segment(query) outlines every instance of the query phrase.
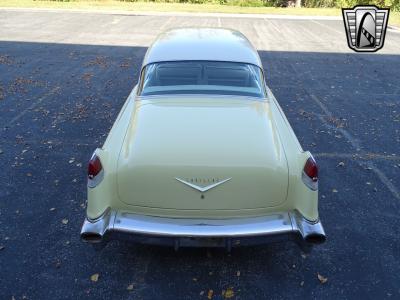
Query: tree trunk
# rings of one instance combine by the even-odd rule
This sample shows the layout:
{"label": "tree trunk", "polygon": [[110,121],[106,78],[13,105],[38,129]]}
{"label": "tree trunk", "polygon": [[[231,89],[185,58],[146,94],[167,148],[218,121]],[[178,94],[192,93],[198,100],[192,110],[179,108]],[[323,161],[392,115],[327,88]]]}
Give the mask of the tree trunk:
{"label": "tree trunk", "polygon": [[296,0],[295,3],[295,7],[301,7],[301,0]]}

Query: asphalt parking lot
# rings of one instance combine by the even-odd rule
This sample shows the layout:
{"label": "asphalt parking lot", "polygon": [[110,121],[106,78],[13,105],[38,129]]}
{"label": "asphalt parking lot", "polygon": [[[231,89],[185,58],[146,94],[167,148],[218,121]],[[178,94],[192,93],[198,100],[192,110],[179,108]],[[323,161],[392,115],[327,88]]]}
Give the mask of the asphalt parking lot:
{"label": "asphalt parking lot", "polygon": [[[214,299],[223,299],[229,289],[236,299],[400,299],[400,32],[388,31],[383,51],[372,54],[359,54],[348,50],[342,21],[184,16],[140,16],[113,13],[51,12],[0,10],[0,299],[81,299],[206,299],[211,289]],[[304,148],[314,153],[320,166],[320,213],[328,238],[327,242],[314,250],[311,255],[305,255],[292,244],[235,249],[229,254],[222,250],[208,249],[182,249],[175,253],[173,249],[113,242],[99,253],[80,241],[79,232],[85,213],[86,185],[86,164],[93,150],[102,144],[128,94],[135,84],[146,49],[158,33],[168,28],[181,26],[220,26],[238,29],[248,36],[260,53],[271,89],[280,103]],[[327,278],[327,282],[321,284],[317,273]],[[90,280],[93,274],[99,274],[97,282]]]}

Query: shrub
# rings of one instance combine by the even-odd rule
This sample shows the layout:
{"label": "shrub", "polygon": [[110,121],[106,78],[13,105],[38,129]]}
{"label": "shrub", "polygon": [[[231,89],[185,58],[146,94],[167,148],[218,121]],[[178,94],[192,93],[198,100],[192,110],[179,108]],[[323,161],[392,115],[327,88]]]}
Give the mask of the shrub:
{"label": "shrub", "polygon": [[[290,3],[294,2],[294,0],[118,0],[124,2],[137,2],[141,1],[150,2],[183,3],[203,4],[204,3],[227,5],[241,6],[245,6],[258,7],[262,6],[281,7],[286,7]],[[336,7],[340,8],[343,7],[350,8],[356,5],[362,5],[373,4],[379,7],[390,7],[394,11],[400,11],[400,0],[302,0],[302,6],[307,7]],[[72,2],[81,0],[51,0],[49,1]]]}

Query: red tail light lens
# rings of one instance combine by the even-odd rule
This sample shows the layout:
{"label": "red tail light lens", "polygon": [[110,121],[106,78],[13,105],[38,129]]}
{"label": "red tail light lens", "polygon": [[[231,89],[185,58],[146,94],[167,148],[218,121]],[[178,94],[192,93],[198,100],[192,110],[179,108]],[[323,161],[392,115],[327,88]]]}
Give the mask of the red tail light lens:
{"label": "red tail light lens", "polygon": [[99,158],[95,153],[90,160],[88,166],[88,177],[89,179],[93,179],[101,172],[103,168],[101,162]]}
{"label": "red tail light lens", "polygon": [[305,166],[304,167],[304,173],[314,181],[317,181],[318,179],[318,167],[313,157],[310,157],[306,162]]}
{"label": "red tail light lens", "polygon": [[309,157],[304,166],[302,174],[302,180],[304,184],[312,190],[314,190],[314,191],[318,189],[318,167],[313,157]]}

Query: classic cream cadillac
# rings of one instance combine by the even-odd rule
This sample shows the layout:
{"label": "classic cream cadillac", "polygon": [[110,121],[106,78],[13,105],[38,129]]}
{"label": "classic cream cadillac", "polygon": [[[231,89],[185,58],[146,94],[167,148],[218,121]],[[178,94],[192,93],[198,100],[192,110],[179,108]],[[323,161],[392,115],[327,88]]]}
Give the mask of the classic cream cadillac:
{"label": "classic cream cadillac", "polygon": [[88,200],[87,215],[80,234],[84,241],[103,244],[112,239],[122,239],[167,245],[177,248],[183,246],[228,247],[286,240],[296,241],[304,250],[310,250],[312,245],[325,242],[325,234],[318,215],[318,171],[316,163],[310,152],[303,150],[277,101],[265,83],[262,64],[257,52],[242,34],[233,30],[210,28],[182,28],[168,31],[160,35],[146,53],[139,81],[126,101],[102,148],[96,149],[88,165]]}

